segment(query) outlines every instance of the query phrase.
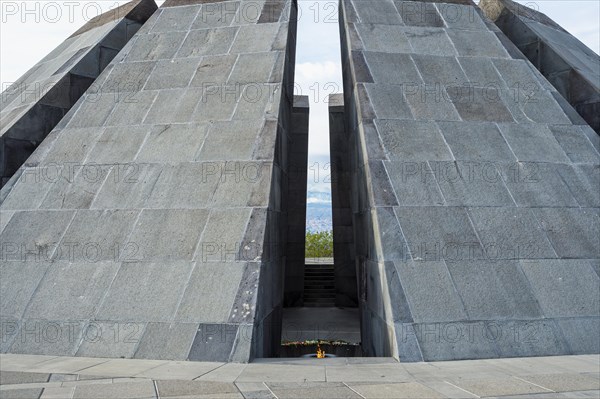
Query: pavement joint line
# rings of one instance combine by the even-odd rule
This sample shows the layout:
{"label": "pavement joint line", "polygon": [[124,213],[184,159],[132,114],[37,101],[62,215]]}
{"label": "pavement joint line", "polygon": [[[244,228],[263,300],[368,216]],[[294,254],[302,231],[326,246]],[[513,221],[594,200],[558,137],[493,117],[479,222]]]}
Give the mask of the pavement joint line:
{"label": "pavement joint line", "polygon": [[219,366],[211,370],[201,374],[198,376],[192,379],[193,381],[197,380],[197,379],[202,377],[219,369],[223,367],[227,364],[230,364],[228,363],[224,363]]}
{"label": "pavement joint line", "polygon": [[160,399],[159,390],[158,392],[157,382],[156,380],[152,380],[153,386],[155,393],[157,399]]}
{"label": "pavement joint line", "polygon": [[262,380],[262,383],[273,396],[276,399],[280,399],[277,396],[271,389],[264,380],[263,382]]}
{"label": "pavement joint line", "polygon": [[344,385],[349,389],[361,397],[361,398],[366,399],[366,397],[361,394],[347,384],[348,383],[343,382]]}
{"label": "pavement joint line", "polygon": [[479,398],[481,397],[465,389],[461,388],[461,387],[451,383],[451,382],[444,380],[444,383],[448,384],[456,388],[469,394],[474,396],[475,398]]}
{"label": "pavement joint line", "polygon": [[557,392],[551,389],[547,388],[546,388],[542,386],[526,380],[522,378],[515,376],[512,377],[514,378],[522,381],[533,385],[546,390],[550,392],[556,393]]}

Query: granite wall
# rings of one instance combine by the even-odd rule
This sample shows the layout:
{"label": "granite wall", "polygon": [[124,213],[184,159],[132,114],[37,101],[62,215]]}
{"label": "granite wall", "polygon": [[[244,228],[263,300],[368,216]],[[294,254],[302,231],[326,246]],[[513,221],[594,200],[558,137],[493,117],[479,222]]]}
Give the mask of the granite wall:
{"label": "granite wall", "polygon": [[341,0],[340,9],[345,116],[350,149],[351,197],[361,317],[363,351],[370,356],[393,356],[402,362],[591,353],[599,353],[600,315],[600,244],[600,158],[598,137],[589,125],[574,124],[568,115],[573,109],[560,103],[557,91],[528,61],[516,58],[519,52],[471,1],[390,1]]}
{"label": "granite wall", "polygon": [[255,357],[274,355],[279,348],[288,227],[289,148],[293,139],[292,116],[297,10],[295,1],[244,1],[168,0],[160,7],[104,70],[89,89],[20,168],[11,186],[2,189],[0,206],[1,276],[2,352],[57,355],[246,362]]}
{"label": "granite wall", "polygon": [[2,93],[0,103],[0,188],[6,184],[13,175],[83,94],[123,47],[158,8],[153,0],[134,0],[94,18],[72,35]]}
{"label": "granite wall", "polygon": [[570,118],[574,124],[583,125],[589,124],[600,135],[600,56],[548,17],[540,12],[524,5],[508,0],[482,0],[479,5],[489,19],[493,21],[502,31],[557,90],[564,98],[557,98],[558,102],[566,100],[573,106],[580,116],[574,115]]}
{"label": "granite wall", "polygon": [[294,307],[303,306],[305,253],[306,225],[307,190],[308,145],[309,121],[309,96],[294,96],[290,141],[288,149],[289,168],[288,187],[288,211],[286,259],[284,306]]}
{"label": "granite wall", "polygon": [[354,307],[358,306],[356,266],[352,205],[352,171],[351,163],[356,153],[356,149],[353,145],[353,141],[349,139],[347,133],[343,94],[333,94],[328,97],[329,109],[329,122],[331,171],[332,211],[333,231],[335,286],[336,294],[335,304],[339,307]]}

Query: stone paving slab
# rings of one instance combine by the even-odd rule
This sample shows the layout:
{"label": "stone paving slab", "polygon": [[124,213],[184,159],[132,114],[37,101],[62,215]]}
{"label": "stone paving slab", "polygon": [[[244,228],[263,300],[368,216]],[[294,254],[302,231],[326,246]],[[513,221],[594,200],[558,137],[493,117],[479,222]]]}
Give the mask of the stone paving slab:
{"label": "stone paving slab", "polygon": [[[250,364],[228,363],[210,363],[88,358],[53,358],[29,355],[0,355],[0,398],[242,398],[246,399],[317,398],[344,399],[421,398],[597,398],[600,394],[600,355],[590,355],[410,363],[399,363],[390,358],[333,358],[324,360],[299,358],[287,359],[260,359]],[[73,373],[64,373],[65,370],[73,370],[86,364],[89,366]],[[44,368],[44,373],[32,372]]]}

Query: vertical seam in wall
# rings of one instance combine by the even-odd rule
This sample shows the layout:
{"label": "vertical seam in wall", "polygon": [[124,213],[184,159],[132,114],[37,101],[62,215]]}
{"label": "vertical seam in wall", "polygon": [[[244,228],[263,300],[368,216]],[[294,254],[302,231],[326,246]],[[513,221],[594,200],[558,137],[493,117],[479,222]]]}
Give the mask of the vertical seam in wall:
{"label": "vertical seam in wall", "polygon": [[534,210],[539,209],[543,207],[539,207],[537,208],[527,208],[532,215],[533,213],[533,217],[536,221],[537,222],[542,234],[543,234],[553,251],[556,256],[556,259],[562,259],[558,254],[558,253],[544,227],[541,220]]}
{"label": "vertical seam in wall", "polygon": [[[68,224],[66,225],[64,230],[61,235],[60,239],[57,241],[57,245],[55,249],[50,256],[50,260],[49,265],[42,276],[39,280],[34,290],[29,298],[28,302],[19,318],[22,322],[25,316],[31,305],[35,296],[50,270],[55,263],[53,259],[52,259],[57,251],[62,241],[73,221],[78,211],[79,210],[72,210],[73,213]],[[49,212],[60,212],[65,213],[70,211],[67,210],[52,210]],[[71,266],[72,262],[66,262]]]}

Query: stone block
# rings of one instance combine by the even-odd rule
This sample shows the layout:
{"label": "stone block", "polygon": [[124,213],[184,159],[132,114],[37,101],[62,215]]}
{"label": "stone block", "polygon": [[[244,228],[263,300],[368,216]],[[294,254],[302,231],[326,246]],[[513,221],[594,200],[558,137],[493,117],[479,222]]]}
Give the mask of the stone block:
{"label": "stone block", "polygon": [[86,357],[123,358],[131,358],[139,344],[140,340],[146,324],[129,322],[123,323],[93,321],[88,324],[85,329],[83,335],[83,339],[77,351],[76,355]]}
{"label": "stone block", "polygon": [[197,30],[190,31],[182,46],[177,52],[176,56],[185,58],[209,55],[227,54],[237,32],[238,27],[229,27],[225,28],[221,28]]}
{"label": "stone block", "polygon": [[[280,95],[281,86],[278,84],[258,84],[248,83],[250,84],[239,85],[235,84],[234,86],[238,87],[239,97],[233,117],[234,120],[262,120],[256,115],[263,115],[269,119],[279,112],[281,101],[284,101]],[[281,145],[287,146],[289,143],[281,141]]]}
{"label": "stone block", "polygon": [[18,210],[23,209],[28,209],[32,210],[38,208],[52,186],[60,177],[63,170],[59,165],[52,168],[27,168],[23,169],[21,175],[13,187],[8,193],[8,197],[2,202],[2,210],[14,209]]}
{"label": "stone block", "polygon": [[435,176],[447,205],[452,206],[506,206],[510,207],[515,205],[513,200],[502,179],[500,174],[492,163],[463,161],[447,162],[441,162],[438,161],[429,163]]}
{"label": "stone block", "polygon": [[519,269],[518,261],[510,260],[460,260],[456,261],[446,261],[447,266],[465,307],[466,312],[471,320],[492,320],[513,318],[518,319],[529,319],[542,317],[542,313],[534,295],[531,290],[527,280]]}
{"label": "stone block", "polygon": [[499,74],[491,59],[480,57],[458,57],[458,60],[469,81],[473,86],[480,87],[487,87],[506,88],[506,82]]}
{"label": "stone block", "polygon": [[44,373],[36,373],[16,371],[0,371],[0,385],[26,384],[35,383],[44,383],[48,382],[50,378],[50,374]]}
{"label": "stone block", "polygon": [[131,163],[133,164],[117,165],[111,169],[104,183],[91,203],[90,208],[97,209],[142,208],[149,197],[162,171],[162,165],[150,164]]}
{"label": "stone block", "polygon": [[193,87],[197,87],[226,82],[238,57],[238,55],[228,54],[226,55],[206,56],[201,59],[198,65],[194,76],[190,84]]}
{"label": "stone block", "polygon": [[[437,361],[450,360],[494,358],[498,356],[493,334],[494,332],[485,322],[453,321],[454,322],[434,323],[422,323],[414,324],[413,328],[418,340],[423,356],[424,361]],[[412,333],[412,331],[402,331],[402,334]]]}
{"label": "stone block", "polygon": [[418,207],[410,208],[394,208],[414,259],[416,254],[420,253],[424,256],[417,256],[423,259],[430,259],[433,255],[435,260],[446,259],[467,259],[470,253],[481,253],[481,245],[472,227],[467,214],[463,208],[453,207]]}
{"label": "stone block", "polygon": [[404,260],[411,257],[408,251],[407,245],[403,236],[402,231],[394,213],[393,208],[389,207],[379,207],[375,210],[378,223],[378,230],[376,233],[380,238],[383,251],[380,261],[387,260]]}
{"label": "stone block", "polygon": [[195,259],[202,262],[238,262],[248,260],[246,259],[240,259],[239,252],[240,248],[251,213],[251,208],[243,208],[235,209],[232,208],[228,209],[212,209],[209,218],[200,240]]}
{"label": "stone block", "polygon": [[146,205],[151,208],[198,208],[207,207],[212,199],[223,172],[224,164],[217,162],[208,162],[206,163],[182,163],[176,166],[165,166],[152,190],[150,195],[147,199]]}
{"label": "stone block", "polygon": [[560,206],[577,207],[578,204],[571,191],[559,173],[564,166],[554,164],[538,162],[516,162],[518,163],[502,164],[498,165],[508,188],[518,206],[528,207],[549,206]]}
{"label": "stone block", "polygon": [[539,78],[533,74],[528,62],[523,60],[507,59],[497,59],[491,60],[507,85],[510,89],[518,90],[523,90],[531,94],[531,96],[538,96],[544,89],[540,83]]}
{"label": "stone block", "polygon": [[[232,54],[241,53],[251,53],[270,52],[276,37],[279,31],[280,24],[276,23],[263,23],[265,24],[247,25],[241,26],[232,46],[230,51]],[[257,36],[261,38],[261,40],[256,40]]]}
{"label": "stone block", "polygon": [[138,152],[150,130],[149,126],[122,126],[118,127],[112,127],[106,128],[86,158],[87,163],[109,164],[110,163],[125,163],[132,162]]}
{"label": "stone block", "polygon": [[577,163],[589,163],[596,164],[600,163],[600,155],[598,152],[577,126],[561,125],[552,125],[550,129],[563,150],[572,162]]}
{"label": "stone block", "polygon": [[580,206],[585,207],[600,207],[600,165],[576,165],[572,166],[566,165],[556,168],[564,183],[568,185],[570,192],[575,198]]}
{"label": "stone block", "polygon": [[471,219],[484,247],[486,258],[490,260],[515,259],[541,259],[556,258],[556,254],[545,235],[532,210],[523,208],[470,208],[469,212]]}
{"label": "stone block", "polygon": [[196,380],[192,381],[160,380],[156,382],[157,391],[159,396],[164,398],[177,397],[198,397],[233,398],[239,397],[239,391],[233,383],[229,382],[203,381]]}
{"label": "stone block", "polygon": [[154,90],[174,88],[183,88],[189,86],[190,83],[200,64],[200,58],[180,58],[177,59],[158,61],[156,66],[150,75],[144,87],[144,90]]}
{"label": "stone block", "polygon": [[119,93],[119,98],[124,98],[124,93],[131,92],[138,92],[143,88],[148,78],[156,65],[156,61],[147,61],[145,62],[128,62],[116,64],[108,77],[101,87],[102,98],[109,98],[113,103],[115,97],[110,95],[110,93]]}
{"label": "stone block", "polygon": [[186,360],[191,342],[194,338],[198,328],[198,324],[184,323],[148,323],[145,329],[135,353],[135,358],[145,359],[170,360]]}
{"label": "stone block", "polygon": [[154,124],[187,123],[191,121],[192,114],[202,100],[202,88],[188,88],[190,89],[161,90],[144,120],[144,124]]}
{"label": "stone block", "polygon": [[[364,54],[364,59],[368,65],[364,65],[364,74],[372,74],[373,79],[376,83],[387,84],[391,83],[398,84],[402,84],[410,88],[414,85],[418,86],[423,82],[411,58],[408,54],[403,54],[379,52],[369,52],[362,53],[354,52],[352,54]],[[360,73],[356,71],[357,64],[355,59],[355,73]],[[370,81],[367,79],[357,80],[360,81]]]}
{"label": "stone block", "polygon": [[26,211],[15,213],[0,235],[0,239],[6,249],[3,257],[3,261],[16,261],[26,259],[30,259],[49,261],[52,257],[57,249],[57,245],[56,238],[62,236],[72,220],[74,213],[73,211]]}
{"label": "stone block", "polygon": [[570,121],[562,109],[551,94],[547,92],[543,92],[538,95],[533,95],[520,90],[516,93],[518,104],[522,109],[525,115],[532,121],[539,124],[570,124]]}
{"label": "stone block", "polygon": [[496,125],[492,123],[464,122],[437,122],[438,126],[450,148],[454,157],[458,160],[469,161],[475,161],[474,163],[479,164],[486,168],[490,168],[491,176],[494,176],[494,166],[490,163],[510,160],[516,161],[514,154],[508,146]]}
{"label": "stone block", "polygon": [[434,4],[426,2],[402,1],[396,1],[395,3],[399,13],[401,16],[404,23],[408,26],[431,27],[443,27],[444,23]]}
{"label": "stone block", "polygon": [[437,3],[436,6],[446,25],[449,29],[456,30],[465,30],[484,31],[488,29],[481,17],[476,7],[470,5],[456,4],[452,2],[450,3]]}
{"label": "stone block", "polygon": [[413,54],[412,57],[426,85],[436,86],[457,85],[462,85],[467,83],[467,77],[455,57],[447,57],[435,55],[431,55]]}
{"label": "stone block", "polygon": [[155,91],[143,91],[134,93],[120,100],[116,105],[112,113],[107,119],[105,123],[106,126],[125,126],[138,125],[142,123],[149,111],[158,93]]}
{"label": "stone block", "polygon": [[56,262],[51,265],[32,298],[25,317],[35,319],[46,318],[52,320],[86,320],[93,319],[99,307],[104,296],[115,276],[120,264],[113,261],[101,261],[97,262],[85,261],[78,261],[73,263],[65,262]]}
{"label": "stone block", "polygon": [[362,0],[353,1],[353,7],[362,24],[368,24],[402,25],[402,21],[398,14],[398,12],[392,1],[388,0],[380,1],[376,3]]}
{"label": "stone block", "polygon": [[201,6],[197,5],[196,6],[163,8],[159,11],[160,13],[156,21],[152,27],[151,32],[155,33],[181,31],[189,31],[189,30],[200,11]]}
{"label": "stone block", "polygon": [[3,390],[3,398],[8,399],[22,399],[39,398],[44,390],[43,388],[28,388],[24,389],[19,389]]}
{"label": "stone block", "polygon": [[197,333],[194,339],[189,355],[189,360],[197,360],[202,359],[203,361],[224,362],[228,361],[234,349],[234,345],[240,326],[235,324],[212,324],[206,323],[200,325]]}
{"label": "stone block", "polygon": [[205,141],[205,138],[208,131],[208,124],[202,123],[193,123],[191,124],[181,124],[159,125],[153,127],[143,146],[137,155],[136,162],[189,162],[194,160],[197,153]]}
{"label": "stone block", "polygon": [[356,28],[365,47],[371,51],[398,53],[407,53],[411,52],[411,45],[406,35],[405,35],[403,27],[396,25],[357,24]]}
{"label": "stone block", "polygon": [[72,116],[67,125],[70,128],[86,128],[90,131],[92,127],[102,126],[111,113],[116,103],[117,95],[114,93],[102,91],[98,93],[84,95],[74,107],[77,107],[77,111],[76,116],[79,112],[86,117],[84,118]]}
{"label": "stone block", "polygon": [[584,316],[596,316],[600,311],[600,299],[597,294],[600,288],[600,281],[592,267],[590,260],[560,259],[551,260],[521,261],[522,268],[529,281],[533,291],[546,317],[550,318]]}
{"label": "stone block", "polygon": [[441,193],[434,174],[429,165],[426,161],[416,162],[409,162],[393,161],[385,164],[392,185],[398,202],[401,206],[438,205],[444,205],[444,200]]}
{"label": "stone block", "polygon": [[[181,322],[205,322],[222,323],[228,320],[241,279],[244,270],[245,262],[235,261],[227,262],[212,262],[198,261],[186,289],[174,320]],[[237,244],[225,249],[226,243],[218,244],[217,250],[222,253],[227,250],[232,251],[237,248]],[[213,245],[212,242],[204,245]]]}
{"label": "stone block", "polygon": [[64,356],[74,356],[80,341],[83,328],[83,323],[78,321],[72,321],[68,322],[30,319],[22,319],[20,323],[20,329],[11,346],[10,352],[14,353],[25,354]]}
{"label": "stone block", "polygon": [[131,322],[170,322],[177,309],[184,288],[189,279],[193,264],[187,261],[165,261],[158,263],[145,263],[123,262],[110,288],[96,317],[99,320]]}
{"label": "stone block", "polygon": [[507,108],[497,89],[459,86],[451,86],[446,88],[447,95],[456,108],[462,119],[466,121],[499,122],[513,122],[514,120],[510,112]]}
{"label": "stone block", "polygon": [[[0,304],[0,316],[20,319],[25,311],[30,300],[44,275],[52,263],[47,260],[8,260],[6,251],[10,242],[2,240],[4,245],[3,261],[0,265],[0,287],[4,297]],[[22,272],[26,272],[23,278]]]}
{"label": "stone block", "polygon": [[396,206],[398,203],[392,188],[389,177],[382,162],[380,161],[371,161],[369,164],[369,174],[368,178],[373,188],[373,198],[376,206]]}
{"label": "stone block", "polygon": [[600,235],[600,218],[597,208],[541,208],[535,210],[536,215],[540,221],[542,227],[560,258],[596,259],[600,258],[600,246],[597,239]]}
{"label": "stone block", "polygon": [[127,249],[131,246],[137,247],[137,243],[128,243],[127,239],[139,214],[139,210],[79,210],[76,214],[61,241],[61,250],[57,252],[57,258],[62,260],[96,262],[103,260],[112,260],[117,261],[127,254]]}
{"label": "stone block", "polygon": [[473,56],[499,58],[508,58],[508,54],[496,36],[492,32],[470,31],[466,30],[448,29],[448,34],[460,56]]}
{"label": "stone block", "polygon": [[598,353],[600,350],[600,342],[596,339],[600,332],[600,318],[594,317],[592,318],[563,318],[556,321],[566,341],[571,349],[571,354],[583,354]]}
{"label": "stone block", "polygon": [[188,32],[166,32],[162,33],[138,34],[134,45],[127,54],[126,59],[127,62],[140,61],[152,61],[156,60],[169,59],[173,58],[175,54],[181,46]]}
{"label": "stone block", "polygon": [[[456,320],[463,320],[467,317],[460,297],[457,292],[446,266],[443,260],[429,261],[425,258],[420,260],[395,262],[401,282],[411,310],[412,317],[416,323],[426,322],[450,322]],[[413,254],[418,257],[420,253]]]}
{"label": "stone block", "polygon": [[440,28],[407,27],[403,31],[413,51],[406,51],[409,52],[419,54],[427,54],[447,56],[453,56],[457,55],[455,48],[449,38],[447,33],[444,29]]}
{"label": "stone block", "polygon": [[453,121],[459,121],[461,120],[455,108],[451,102],[446,100],[445,93],[440,85],[435,86],[424,86],[417,92],[405,92],[405,96],[411,111],[415,119],[420,120]]}
{"label": "stone block", "polygon": [[92,399],[100,397],[108,398],[111,397],[118,397],[124,399],[151,398],[155,398],[155,388],[152,381],[126,382],[113,384],[87,385],[77,386],[74,394],[73,399]]}
{"label": "stone block", "polygon": [[[183,259],[192,260],[202,230],[208,218],[207,210],[163,209],[151,210],[146,208],[140,215],[133,231],[130,236],[129,241],[139,249],[134,259],[148,261],[161,259],[170,260]],[[163,238],[169,236],[169,241]]]}
{"label": "stone block", "polygon": [[14,213],[14,211],[0,211],[0,234],[6,225],[7,225],[11,218]]}
{"label": "stone block", "polygon": [[238,11],[240,8],[240,1],[227,1],[226,2],[212,3],[207,3],[202,6],[198,15],[192,25],[192,29],[202,29],[231,26],[233,24],[239,24],[244,17]]}
{"label": "stone block", "polygon": [[545,319],[541,320],[497,321],[490,325],[490,334],[498,349],[499,356],[506,357],[526,357],[539,355],[548,356],[566,355],[570,352],[554,320],[552,319]]}
{"label": "stone block", "polygon": [[199,122],[221,120],[231,120],[241,93],[242,86],[238,85],[220,85],[205,87],[202,89],[202,99],[197,104],[196,110],[193,112],[191,120],[195,122]]}
{"label": "stone block", "polygon": [[432,122],[427,122],[388,120],[379,119],[374,122],[390,159],[405,162],[414,162],[430,160],[453,160],[452,156],[436,124]]}
{"label": "stone block", "polygon": [[[254,161],[248,162],[229,161],[223,164],[223,177],[214,192],[211,202],[213,206],[222,206],[226,205],[234,207],[238,206],[265,207],[269,204],[269,188],[271,184],[273,166],[267,163]],[[231,196],[231,192],[236,192],[236,196]]]}
{"label": "stone block", "polygon": [[263,53],[243,54],[239,55],[232,72],[228,80],[228,84],[253,84],[266,83],[270,81],[271,72],[277,58],[278,54],[274,52]]}

